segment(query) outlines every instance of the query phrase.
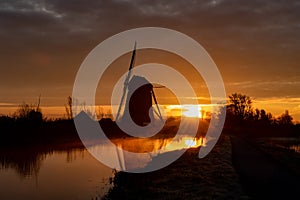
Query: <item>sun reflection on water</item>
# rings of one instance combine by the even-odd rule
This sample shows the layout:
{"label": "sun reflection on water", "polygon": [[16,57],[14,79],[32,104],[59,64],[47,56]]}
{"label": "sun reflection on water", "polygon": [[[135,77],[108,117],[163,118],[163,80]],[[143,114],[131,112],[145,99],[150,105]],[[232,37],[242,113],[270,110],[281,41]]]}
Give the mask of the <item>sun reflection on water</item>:
{"label": "sun reflection on water", "polygon": [[180,150],[182,149],[195,148],[202,146],[205,146],[204,138],[200,137],[201,138],[184,137],[181,138],[181,139],[175,142],[169,143],[163,148],[162,147],[161,152],[166,152]]}
{"label": "sun reflection on water", "polygon": [[[205,139],[201,137],[199,138],[188,136],[183,136],[177,139],[171,138],[158,138],[154,139],[146,138],[130,138],[114,139],[115,146],[100,144],[88,148],[94,152],[100,152],[105,151],[105,155],[107,159],[111,162],[110,164],[115,168],[124,170],[141,169],[151,165],[152,161],[174,153],[186,150],[190,148],[197,148],[205,145]],[[138,154],[130,154],[130,152]]]}

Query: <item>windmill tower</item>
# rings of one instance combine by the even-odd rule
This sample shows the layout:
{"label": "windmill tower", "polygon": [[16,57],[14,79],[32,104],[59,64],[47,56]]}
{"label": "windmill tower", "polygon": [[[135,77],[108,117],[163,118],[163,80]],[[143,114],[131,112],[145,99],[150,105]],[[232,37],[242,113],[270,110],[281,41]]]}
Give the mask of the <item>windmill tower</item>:
{"label": "windmill tower", "polygon": [[[155,112],[161,120],[162,118],[161,113],[157,102],[153,88],[154,88],[152,84],[145,78],[141,76],[134,75],[131,79],[131,71],[134,65],[135,58],[136,52],[136,42],[134,48],[131,59],[128,73],[126,78],[124,82],[123,93],[116,117],[116,121],[119,120],[125,120],[129,117],[138,125],[143,126],[149,124],[154,117]],[[124,102],[125,101],[125,106],[123,115],[120,118],[121,108]],[[152,109],[152,99],[155,102],[157,111]],[[142,85],[136,89],[135,85]],[[129,114],[130,116],[128,116],[128,112]],[[126,102],[125,100],[126,96]]]}

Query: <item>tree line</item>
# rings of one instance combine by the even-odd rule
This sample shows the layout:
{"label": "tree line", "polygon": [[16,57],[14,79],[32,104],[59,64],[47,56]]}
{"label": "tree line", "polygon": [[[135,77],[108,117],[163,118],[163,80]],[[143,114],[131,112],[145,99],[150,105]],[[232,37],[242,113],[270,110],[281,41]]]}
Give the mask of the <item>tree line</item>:
{"label": "tree line", "polygon": [[287,110],[280,116],[276,117],[269,112],[267,112],[263,109],[258,109],[253,108],[253,99],[245,94],[235,93],[229,96],[229,102],[227,106],[227,111],[225,127],[230,128],[236,133],[240,134],[260,136],[300,136],[299,125],[294,124],[292,117]]}
{"label": "tree line", "polygon": [[[294,124],[292,117],[287,110],[281,116],[276,117],[262,109],[253,108],[253,99],[247,95],[236,93],[229,96],[229,101],[227,107],[226,118],[224,130],[232,134],[238,134],[256,136],[300,136],[300,129],[299,125]],[[76,132],[74,128],[72,108],[72,98],[69,96],[66,101],[65,107],[66,111],[66,117],[52,120],[46,118],[43,114],[40,108],[39,103],[35,105],[25,103],[21,104],[14,114],[11,116],[0,115],[0,136],[4,137],[3,139],[7,138],[9,134],[16,136],[14,138],[28,134],[39,136],[37,137],[48,135],[44,132],[49,132],[49,137],[57,134],[63,134],[64,130],[69,130],[69,132]],[[105,114],[104,111],[99,108],[98,119],[110,116],[109,114]],[[52,133],[53,129],[57,133]]]}

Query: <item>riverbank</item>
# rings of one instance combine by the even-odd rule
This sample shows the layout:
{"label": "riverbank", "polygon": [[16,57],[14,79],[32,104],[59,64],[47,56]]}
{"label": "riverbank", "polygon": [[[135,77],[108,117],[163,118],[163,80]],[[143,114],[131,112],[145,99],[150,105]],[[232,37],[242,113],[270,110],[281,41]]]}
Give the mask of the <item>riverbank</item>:
{"label": "riverbank", "polygon": [[262,138],[258,139],[252,140],[252,143],[256,146],[262,151],[263,151],[273,157],[276,161],[285,165],[292,171],[300,177],[300,138]]}
{"label": "riverbank", "polygon": [[[274,157],[275,154],[264,150],[266,149],[250,140],[239,137],[231,137],[232,149],[233,164],[239,175],[241,182],[247,193],[256,199],[293,199],[300,195],[300,191],[299,190],[300,186],[299,182],[300,178],[286,163],[281,161],[278,157]],[[291,154],[285,152],[285,155],[288,159]]]}
{"label": "riverbank", "polygon": [[121,172],[116,173],[115,177],[112,181],[114,186],[103,199],[250,199],[250,197],[245,193],[240,184],[238,175],[232,165],[231,148],[230,138],[226,135],[221,137],[214,149],[204,159],[199,159],[198,156],[199,148],[191,148],[179,159],[167,167],[157,171],[143,174],[133,174]]}

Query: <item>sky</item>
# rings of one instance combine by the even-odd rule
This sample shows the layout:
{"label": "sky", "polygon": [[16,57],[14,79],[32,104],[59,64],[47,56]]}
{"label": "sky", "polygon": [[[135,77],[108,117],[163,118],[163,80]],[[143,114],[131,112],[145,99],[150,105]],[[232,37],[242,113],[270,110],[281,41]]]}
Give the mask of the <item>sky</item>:
{"label": "sky", "polygon": [[72,94],[72,89],[77,71],[86,56],[94,47],[107,38],[120,32],[133,28],[152,26],[173,29],[181,32],[193,38],[203,46],[217,65],[224,80],[227,95],[237,92],[247,94],[253,98],[256,106],[278,115],[288,109],[295,119],[300,121],[300,14],[300,2],[296,0],[283,1],[275,0],[204,0],[200,1],[194,0],[189,1],[177,0],[168,1],[162,0],[99,0],[95,1],[75,0],[71,1],[53,0],[36,1],[24,0],[0,0],[0,112],[9,106],[17,105],[23,102],[35,103],[40,94],[42,106],[63,106],[66,101],[66,97]]}

